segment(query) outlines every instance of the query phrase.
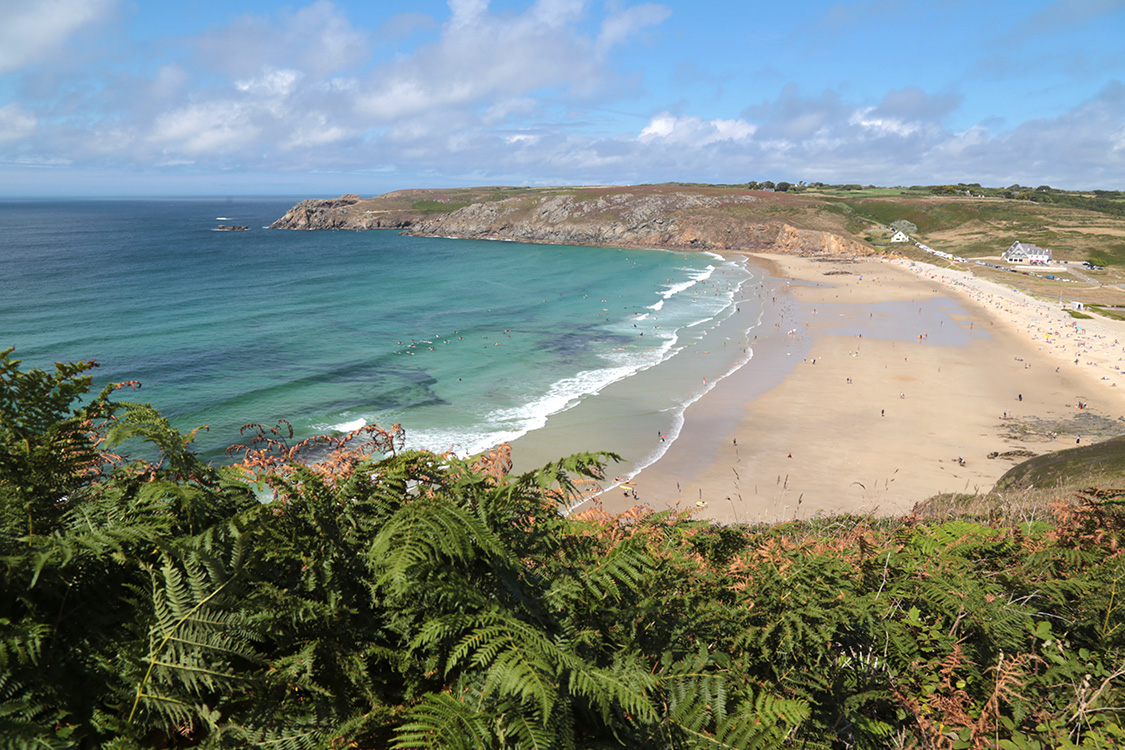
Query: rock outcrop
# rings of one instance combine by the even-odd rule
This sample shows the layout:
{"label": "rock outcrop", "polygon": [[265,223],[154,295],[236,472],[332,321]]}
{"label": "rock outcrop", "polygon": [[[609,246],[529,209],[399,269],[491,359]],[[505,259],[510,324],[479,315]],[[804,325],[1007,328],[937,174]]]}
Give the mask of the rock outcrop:
{"label": "rock outcrop", "polygon": [[271,228],[310,230],[332,229],[339,230],[391,229],[402,229],[410,226],[413,220],[410,216],[403,216],[402,212],[364,208],[363,201],[358,195],[348,194],[335,199],[311,199],[303,201],[287,211],[283,217],[271,224]]}
{"label": "rock outcrop", "polygon": [[[306,200],[293,207],[272,227],[296,229],[402,229],[413,235],[512,240],[543,243],[722,251],[736,250],[817,255],[867,254],[871,247],[845,234],[836,216],[825,217],[816,205],[799,197],[739,190],[699,189],[665,186],[645,186],[632,188],[604,188],[533,190],[507,189],[510,196],[430,191],[404,191],[366,200],[350,194],[331,200]],[[797,226],[802,218],[828,227]]]}

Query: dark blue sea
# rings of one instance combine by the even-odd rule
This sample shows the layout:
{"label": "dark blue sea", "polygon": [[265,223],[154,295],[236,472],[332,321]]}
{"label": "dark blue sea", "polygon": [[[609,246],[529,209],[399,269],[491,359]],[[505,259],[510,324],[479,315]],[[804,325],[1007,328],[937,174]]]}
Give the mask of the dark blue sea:
{"label": "dark blue sea", "polygon": [[[640,467],[652,461],[678,432],[685,406],[749,359],[760,275],[740,261],[707,254],[410,237],[391,231],[284,231],[265,228],[299,199],[0,201],[0,349],[12,346],[25,367],[51,367],[55,361],[95,360],[95,385],[139,379],[144,387],[122,399],[152,402],[184,432],[205,424],[195,448],[208,459],[221,460],[243,424],[288,419],[300,438],[373,424],[403,424],[409,446],[469,455],[536,430],[577,406],[597,417],[589,426],[589,445],[560,445],[560,455],[578,448],[617,450]],[[625,433],[599,430],[602,420],[631,426]],[[249,231],[217,231],[218,224],[248,225]],[[612,383],[616,397],[598,401]],[[607,434],[620,444],[604,445]]]}

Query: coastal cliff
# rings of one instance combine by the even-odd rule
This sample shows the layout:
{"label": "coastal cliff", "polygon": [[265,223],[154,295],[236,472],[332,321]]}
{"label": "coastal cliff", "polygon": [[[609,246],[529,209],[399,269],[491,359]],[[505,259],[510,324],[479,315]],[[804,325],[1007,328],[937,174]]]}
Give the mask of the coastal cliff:
{"label": "coastal cliff", "polygon": [[330,200],[305,200],[293,207],[271,228],[300,229],[398,229],[414,235],[509,240],[544,243],[721,251],[739,250],[807,255],[868,254],[872,248],[848,231],[846,218],[803,196],[723,188],[693,188],[665,185],[610,188],[578,188],[532,189],[510,188],[398,191],[366,200],[351,194]]}

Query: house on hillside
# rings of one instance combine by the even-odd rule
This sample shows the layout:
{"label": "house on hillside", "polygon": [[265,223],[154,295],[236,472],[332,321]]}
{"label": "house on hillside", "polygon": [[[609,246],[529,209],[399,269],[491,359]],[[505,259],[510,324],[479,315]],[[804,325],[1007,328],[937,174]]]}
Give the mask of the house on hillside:
{"label": "house on hillside", "polygon": [[900,230],[894,232],[891,238],[891,242],[900,243],[905,242],[909,242],[910,238],[906,234]]}
{"label": "house on hillside", "polygon": [[1052,251],[1046,248],[1042,248],[1030,243],[1015,241],[1002,255],[1002,259],[1010,263],[1046,264],[1052,260]]}

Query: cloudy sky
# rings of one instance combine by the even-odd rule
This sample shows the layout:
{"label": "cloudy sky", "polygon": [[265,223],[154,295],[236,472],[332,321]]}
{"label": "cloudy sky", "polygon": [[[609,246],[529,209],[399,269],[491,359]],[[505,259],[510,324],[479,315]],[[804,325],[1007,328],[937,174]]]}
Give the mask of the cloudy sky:
{"label": "cloudy sky", "polygon": [[493,184],[590,184],[683,181],[732,183],[752,180],[927,184],[940,182],[1125,189],[1125,0],[885,0],[760,2],[756,0],[448,0],[321,0],[288,4],[256,0],[0,0],[0,196],[139,195],[370,195],[398,188]]}

